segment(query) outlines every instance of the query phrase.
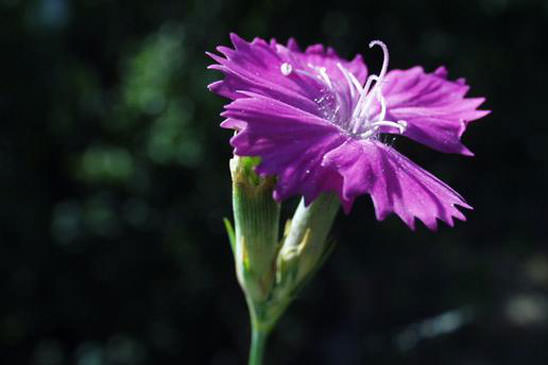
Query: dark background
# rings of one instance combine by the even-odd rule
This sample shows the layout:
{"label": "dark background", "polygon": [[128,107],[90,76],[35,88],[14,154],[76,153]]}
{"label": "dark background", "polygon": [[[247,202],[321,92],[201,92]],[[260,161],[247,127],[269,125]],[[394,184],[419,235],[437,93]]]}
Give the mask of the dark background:
{"label": "dark background", "polygon": [[211,62],[203,53],[227,42],[231,30],[250,40],[255,36],[284,40],[294,35],[302,45],[319,42],[332,45],[346,58],[362,52],[375,71],[380,66],[379,51],[366,48],[371,39],[384,39],[391,51],[391,68],[407,68],[420,63],[429,71],[444,63],[453,79],[464,75],[472,86],[470,96],[486,96],[491,115],[471,125],[463,140],[477,155],[471,158],[441,154],[401,139],[397,147],[462,193],[474,207],[467,222],[432,233],[420,225],[415,233],[394,217],[376,223],[369,197],[360,198],[350,216],[339,215],[333,233],[339,244],[331,258],[289,310],[270,340],[266,364],[491,364],[548,364],[548,309],[547,168],[548,2],[527,0],[437,1],[219,1],[0,0],[0,363],[44,365],[201,364],[244,364],[249,336],[246,306],[234,276],[233,262],[221,219],[231,215],[228,165],[230,132],[218,128],[223,100],[207,92],[206,85],[221,76],[205,67]]}

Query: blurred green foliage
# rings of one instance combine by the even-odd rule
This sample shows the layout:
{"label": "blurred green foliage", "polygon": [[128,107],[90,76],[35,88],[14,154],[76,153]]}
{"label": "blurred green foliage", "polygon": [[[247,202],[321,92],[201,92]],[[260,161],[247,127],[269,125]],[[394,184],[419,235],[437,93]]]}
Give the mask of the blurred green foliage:
{"label": "blurred green foliage", "polygon": [[546,239],[548,130],[544,115],[547,83],[548,5],[542,0],[418,1],[411,2],[335,1],[182,1],[0,0],[0,41],[2,45],[0,109],[0,363],[44,365],[201,364],[241,364],[246,357],[248,333],[245,304],[234,277],[233,264],[221,217],[230,216],[229,133],[218,128],[223,100],[207,92],[206,85],[221,76],[205,68],[211,62],[203,53],[228,42],[228,32],[235,31],[247,39],[259,36],[284,40],[294,35],[302,45],[318,42],[330,44],[347,57],[362,52],[373,70],[380,65],[376,54],[365,47],[371,39],[383,39],[390,47],[392,68],[405,68],[421,63],[428,71],[444,63],[453,77],[467,76],[473,96],[487,96],[491,116],[470,126],[464,141],[478,155],[473,159],[442,155],[400,139],[394,143],[413,158],[460,191],[476,209],[468,214],[469,222],[432,233],[421,227],[413,235],[395,217],[376,223],[368,197],[360,199],[350,217],[339,216],[334,234],[339,244],[325,268],[292,307],[272,339],[268,361],[272,364],[546,364],[548,353],[544,347],[548,332],[548,243]]}

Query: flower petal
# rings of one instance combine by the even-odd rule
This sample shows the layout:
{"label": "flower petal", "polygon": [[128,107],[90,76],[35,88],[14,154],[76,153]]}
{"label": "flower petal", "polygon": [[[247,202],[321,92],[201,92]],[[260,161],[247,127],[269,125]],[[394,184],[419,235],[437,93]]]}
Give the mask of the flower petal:
{"label": "flower petal", "polygon": [[[366,76],[367,72],[361,56],[357,56],[351,61],[347,61],[339,57],[331,50],[325,51],[316,47],[315,52],[309,51],[301,52],[294,40],[290,40],[287,47],[279,44],[274,39],[269,43],[259,38],[255,38],[252,42],[248,42],[231,33],[231,38],[234,48],[218,47],[217,49],[224,57],[211,53],[206,53],[217,63],[208,67],[225,73],[225,79],[209,85],[210,90],[220,95],[234,100],[244,96],[237,91],[244,90],[274,98],[308,112],[319,116],[323,113],[322,108],[317,101],[326,98],[326,83],[318,72],[319,68],[324,68],[326,73],[334,82],[332,91],[337,93],[346,98],[343,108],[350,109],[352,101],[347,96],[350,87],[343,74],[336,64],[340,64],[353,74],[359,80],[363,82]],[[291,69],[286,73],[282,72],[282,65],[287,63]]]}
{"label": "flower petal", "polygon": [[338,62],[347,70],[352,73],[361,84],[363,84],[367,77],[367,68],[364,62],[363,57],[359,54],[354,57],[351,61],[342,60],[333,48],[329,47],[326,50],[322,44],[317,44],[307,47],[305,52],[300,54],[299,56],[302,60],[302,64],[312,64],[318,67],[325,67],[328,74],[331,75],[339,75],[336,77],[343,77],[337,64]]}
{"label": "flower petal", "polygon": [[257,94],[248,94],[246,98],[237,99],[227,106],[223,116],[227,118],[221,125],[226,128],[237,129],[238,133],[230,140],[235,149],[234,154],[242,156],[261,156],[261,162],[256,171],[262,175],[277,175],[277,183],[274,193],[274,198],[279,201],[295,195],[302,195],[308,204],[323,192],[340,190],[342,180],[339,174],[333,169],[321,166],[321,162],[323,155],[344,142],[346,138],[336,126],[314,115],[276,100]]}
{"label": "flower petal", "polygon": [[[484,102],[485,98],[466,98],[465,96],[469,88],[463,79],[452,81],[446,80],[447,72],[442,66],[433,73],[428,74],[420,67],[415,67],[407,70],[393,70],[388,73],[382,85],[382,92],[385,98],[387,107],[387,115],[386,119],[394,121],[403,120],[407,121],[407,128],[403,135],[439,151],[449,153],[457,153],[465,155],[473,155],[473,153],[464,146],[460,140],[469,122],[485,116],[489,111],[476,109]],[[397,131],[390,127],[386,127],[380,130],[385,133],[396,133]]]}
{"label": "flower petal", "polygon": [[464,215],[454,206],[457,205],[471,209],[461,196],[444,183],[391,148],[376,141],[360,141],[351,139],[340,145],[335,149],[325,155],[322,165],[329,168],[336,168],[342,176],[343,181],[340,196],[345,211],[349,212],[356,197],[365,193],[370,194],[375,207],[376,216],[378,220],[382,220],[392,212],[396,213],[412,230],[415,226],[415,218],[419,219],[429,228],[433,230],[437,228],[437,218],[453,227],[453,218],[465,220]]}

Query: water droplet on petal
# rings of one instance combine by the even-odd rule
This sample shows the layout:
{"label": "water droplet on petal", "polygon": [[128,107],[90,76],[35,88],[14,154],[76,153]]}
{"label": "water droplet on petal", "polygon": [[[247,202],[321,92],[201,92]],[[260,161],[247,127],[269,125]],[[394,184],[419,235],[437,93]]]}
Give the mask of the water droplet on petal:
{"label": "water droplet on petal", "polygon": [[290,64],[286,62],[282,64],[281,63],[280,69],[281,73],[285,76],[289,76],[292,72],[293,69],[291,64]]}

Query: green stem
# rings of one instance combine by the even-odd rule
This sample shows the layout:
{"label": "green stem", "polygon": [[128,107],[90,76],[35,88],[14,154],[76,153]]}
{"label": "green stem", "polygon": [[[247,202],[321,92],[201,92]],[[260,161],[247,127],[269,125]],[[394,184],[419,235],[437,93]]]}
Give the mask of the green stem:
{"label": "green stem", "polygon": [[263,363],[264,353],[265,347],[269,332],[263,329],[256,325],[256,322],[252,322],[252,333],[250,350],[249,359],[249,365],[262,365]]}

